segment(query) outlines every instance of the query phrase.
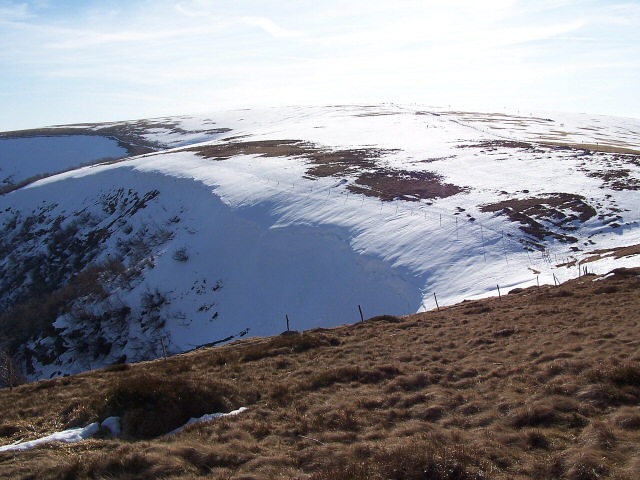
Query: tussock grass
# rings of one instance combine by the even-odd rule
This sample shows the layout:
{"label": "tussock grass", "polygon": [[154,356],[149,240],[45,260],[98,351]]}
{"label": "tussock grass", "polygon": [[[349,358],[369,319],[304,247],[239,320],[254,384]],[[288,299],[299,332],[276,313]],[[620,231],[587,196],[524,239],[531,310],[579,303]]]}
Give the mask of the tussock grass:
{"label": "tussock grass", "polygon": [[146,374],[131,376],[119,381],[108,391],[104,408],[100,413],[100,417],[120,416],[124,436],[138,439],[148,439],[162,435],[183,425],[192,417],[199,417],[207,413],[228,411],[234,408],[233,397],[239,393],[230,382],[217,381],[200,384],[178,376],[171,377]]}
{"label": "tussock grass", "polygon": [[[73,445],[51,445],[18,454],[0,454],[0,478],[250,478],[351,479],[378,478],[409,479],[596,479],[635,480],[640,463],[636,450],[640,442],[640,333],[637,313],[640,309],[640,269],[627,270],[596,282],[588,276],[557,287],[543,286],[497,299],[488,299],[406,317],[381,317],[352,325],[261,339],[255,338],[146,363],[116,366],[85,374],[0,390],[0,444],[36,438],[72,426],[85,425],[113,414],[122,415],[126,435],[116,439],[105,436]],[[241,407],[250,408],[240,415],[189,427],[173,437],[162,435],[194,416]]]}

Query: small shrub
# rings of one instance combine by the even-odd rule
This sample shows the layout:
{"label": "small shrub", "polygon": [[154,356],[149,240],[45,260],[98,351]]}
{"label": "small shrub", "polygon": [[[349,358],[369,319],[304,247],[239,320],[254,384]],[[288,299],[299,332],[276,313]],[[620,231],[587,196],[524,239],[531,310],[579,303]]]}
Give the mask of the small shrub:
{"label": "small shrub", "polygon": [[186,247],[182,247],[174,251],[172,256],[174,260],[181,262],[185,262],[188,261],[189,257],[188,251]]}

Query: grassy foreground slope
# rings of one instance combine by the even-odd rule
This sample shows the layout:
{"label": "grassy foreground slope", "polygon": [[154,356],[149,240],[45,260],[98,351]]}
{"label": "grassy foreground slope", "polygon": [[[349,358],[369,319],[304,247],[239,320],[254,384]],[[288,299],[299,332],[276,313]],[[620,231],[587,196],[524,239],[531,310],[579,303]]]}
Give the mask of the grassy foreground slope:
{"label": "grassy foreground slope", "polygon": [[[72,426],[82,426],[113,414],[122,416],[124,435],[117,439],[105,435],[74,445],[51,444],[26,452],[0,453],[0,478],[313,478],[473,479],[492,478],[636,479],[640,464],[640,269],[621,269],[605,277],[586,276],[555,287],[547,286],[401,318],[379,317],[354,325],[276,337],[251,339],[142,364],[117,366],[105,370],[0,390],[0,444],[32,439]],[[193,426],[176,435],[162,436],[194,416],[248,406],[248,410],[237,416]]]}

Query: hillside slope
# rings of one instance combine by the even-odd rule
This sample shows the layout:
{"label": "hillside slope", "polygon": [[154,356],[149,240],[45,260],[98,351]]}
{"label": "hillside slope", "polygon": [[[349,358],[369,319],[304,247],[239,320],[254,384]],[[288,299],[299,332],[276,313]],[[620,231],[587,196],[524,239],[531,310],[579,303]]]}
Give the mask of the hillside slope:
{"label": "hillside slope", "polygon": [[137,361],[223,342],[245,336],[276,334],[286,329],[286,316],[295,330],[333,326],[358,320],[361,308],[366,316],[408,314],[459,301],[497,294],[496,290],[564,281],[588,271],[601,273],[619,266],[638,266],[640,163],[637,155],[640,121],[585,116],[529,117],[462,113],[388,105],[273,109],[225,112],[201,118],[184,117],[112,124],[59,127],[61,134],[100,132],[123,143],[143,145],[148,149],[143,155],[72,170],[30,184],[0,197],[2,236],[0,271],[0,328],[29,378],[45,378],[127,361]]}
{"label": "hillside slope", "polygon": [[[532,287],[511,295],[468,302],[405,317],[382,316],[351,325],[284,336],[249,339],[142,364],[114,366],[104,370],[0,390],[0,445],[37,438],[65,428],[83,426],[115,414],[121,417],[123,436],[115,439],[104,431],[96,438],[72,445],[50,444],[23,452],[0,452],[0,475],[4,478],[210,478],[415,479],[422,478],[461,479],[635,479],[640,468],[640,318],[640,269],[622,270],[603,276],[586,276],[558,286]],[[247,410],[235,416],[194,425],[176,435],[163,435],[194,417],[247,406]]]}

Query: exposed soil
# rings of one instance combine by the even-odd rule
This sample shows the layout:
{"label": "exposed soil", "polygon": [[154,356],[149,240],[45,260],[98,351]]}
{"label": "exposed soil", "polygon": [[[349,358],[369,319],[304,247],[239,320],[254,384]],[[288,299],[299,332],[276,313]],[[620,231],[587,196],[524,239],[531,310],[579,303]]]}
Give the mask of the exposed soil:
{"label": "exposed soil", "polygon": [[351,192],[377,197],[384,201],[390,201],[398,198],[409,201],[416,201],[423,199],[445,198],[465,191],[465,189],[452,184],[445,183],[440,175],[430,172],[400,171],[381,171],[362,173],[354,183],[348,187]]}
{"label": "exposed soil", "polygon": [[178,121],[171,121],[164,119],[151,119],[145,120],[112,123],[80,124],[69,126],[53,127],[7,132],[0,132],[0,138],[23,138],[49,136],[65,136],[78,135],[107,137],[116,140],[121,147],[126,149],[129,157],[154,152],[164,147],[160,143],[148,140],[143,136],[153,129],[161,129],[169,133],[186,134],[192,133],[211,134],[219,134],[231,131],[227,128],[214,128],[204,129],[193,132],[182,129]]}
{"label": "exposed soil", "polygon": [[462,144],[457,146],[457,148],[479,148],[487,150],[494,150],[498,148],[514,148],[532,151],[535,151],[536,149],[535,145],[525,142],[514,141],[508,140],[488,140],[472,144]]}
{"label": "exposed soil", "polygon": [[[620,269],[607,277],[585,276],[562,285],[534,287],[496,298],[467,302],[408,317],[381,316],[353,325],[262,339],[256,338],[137,365],[116,365],[106,370],[0,390],[0,444],[36,438],[65,428],[84,425],[114,413],[123,417],[124,437],[111,439],[104,431],[97,438],[73,445],[49,444],[30,451],[0,454],[0,478],[101,478],[122,479],[191,478],[250,479],[292,478],[329,479],[550,479],[636,479],[640,466],[640,269]],[[238,416],[192,426],[175,436],[157,436],[192,416],[245,406],[249,409]]]}
{"label": "exposed soil", "polygon": [[480,210],[484,212],[495,212],[502,215],[507,215],[511,221],[520,223],[522,231],[539,240],[549,236],[564,242],[573,243],[577,241],[575,237],[552,230],[550,226],[569,232],[576,230],[584,222],[597,215],[597,211],[582,197],[575,194],[555,193],[544,196],[521,199],[512,199],[482,206]]}
{"label": "exposed soil", "polygon": [[308,160],[309,166],[306,172],[306,178],[334,177],[338,178],[349,177],[354,180],[347,187],[351,192],[379,198],[385,202],[398,198],[412,201],[423,199],[445,198],[465,191],[463,188],[444,182],[442,177],[432,172],[420,172],[401,170],[395,170],[380,164],[379,159],[398,150],[367,148],[340,150],[333,150],[298,140],[266,140],[262,141],[230,142],[187,149],[207,158],[223,160],[235,155],[253,155],[267,157],[303,157]]}
{"label": "exposed soil", "polygon": [[600,249],[589,252],[588,253],[590,256],[584,259],[581,263],[587,263],[599,260],[603,258],[610,257],[618,259],[631,256],[640,255],[640,244],[623,247],[619,247],[608,249]]}
{"label": "exposed soil", "polygon": [[317,151],[313,144],[307,142],[295,140],[265,140],[261,141],[254,141],[240,142],[236,141],[186,148],[185,151],[192,151],[203,157],[216,160],[224,160],[236,155],[254,155],[268,157],[276,157],[299,156],[311,154]]}

